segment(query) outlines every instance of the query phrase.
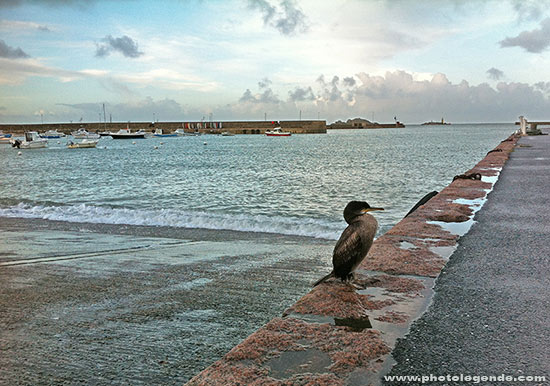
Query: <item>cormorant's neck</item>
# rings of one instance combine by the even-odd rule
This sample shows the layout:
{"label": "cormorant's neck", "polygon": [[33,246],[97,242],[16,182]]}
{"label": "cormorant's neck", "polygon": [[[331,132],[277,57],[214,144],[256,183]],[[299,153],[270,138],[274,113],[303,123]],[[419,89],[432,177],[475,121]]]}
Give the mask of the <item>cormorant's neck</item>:
{"label": "cormorant's neck", "polygon": [[363,216],[364,215],[361,214],[357,215],[352,215],[344,218],[347,224],[351,224],[355,222],[361,221],[361,220]]}

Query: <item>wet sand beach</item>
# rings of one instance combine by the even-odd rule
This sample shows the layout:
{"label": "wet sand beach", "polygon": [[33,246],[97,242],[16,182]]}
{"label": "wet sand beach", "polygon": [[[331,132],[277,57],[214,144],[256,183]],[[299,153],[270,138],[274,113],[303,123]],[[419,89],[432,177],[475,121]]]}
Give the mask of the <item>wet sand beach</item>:
{"label": "wet sand beach", "polygon": [[3,218],[0,226],[0,385],[81,384],[126,384],[169,385],[182,383],[220,357],[252,332],[291,305],[305,292],[320,273],[327,271],[333,241],[255,233],[86,224]]}

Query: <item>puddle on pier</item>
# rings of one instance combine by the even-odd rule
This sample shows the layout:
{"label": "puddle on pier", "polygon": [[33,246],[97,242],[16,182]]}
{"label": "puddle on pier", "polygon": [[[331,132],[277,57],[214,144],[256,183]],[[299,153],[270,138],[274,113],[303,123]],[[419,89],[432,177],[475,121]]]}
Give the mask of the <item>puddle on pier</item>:
{"label": "puddle on pier", "polygon": [[450,233],[457,235],[461,237],[465,235],[469,231],[474,222],[473,218],[464,222],[453,222],[431,221],[427,221],[428,224],[437,225],[441,227],[442,229],[447,231]]}
{"label": "puddle on pier", "polygon": [[399,247],[400,249],[409,250],[413,250],[420,249],[412,243],[411,243],[407,241],[401,241]]}
{"label": "puddle on pier", "polygon": [[434,253],[438,255],[442,258],[446,260],[448,260],[454,252],[458,246],[454,245],[452,246],[434,246],[428,247],[429,250]]}
{"label": "puddle on pier", "polygon": [[480,208],[484,203],[486,200],[485,198],[471,199],[464,199],[460,198],[452,201],[454,203],[460,204],[467,205],[473,208],[478,207]]}
{"label": "puddle on pier", "polygon": [[499,177],[499,175],[494,175],[496,176],[482,176],[481,181],[484,182],[490,183],[494,185],[497,181]]}
{"label": "puddle on pier", "polygon": [[325,373],[332,364],[332,360],[327,353],[315,348],[311,348],[303,351],[288,351],[282,352],[280,356],[272,358],[264,364],[270,369],[270,376],[271,376],[277,379],[287,379],[297,374],[316,373]]}

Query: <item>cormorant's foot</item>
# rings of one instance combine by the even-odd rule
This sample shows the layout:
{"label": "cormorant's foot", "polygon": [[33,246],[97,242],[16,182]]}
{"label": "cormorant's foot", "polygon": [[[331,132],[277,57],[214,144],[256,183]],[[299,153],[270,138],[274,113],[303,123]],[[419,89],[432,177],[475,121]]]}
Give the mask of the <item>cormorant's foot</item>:
{"label": "cormorant's foot", "polygon": [[346,276],[345,283],[349,284],[354,281],[355,277],[353,272],[351,273],[350,273]]}
{"label": "cormorant's foot", "polygon": [[357,283],[353,282],[351,283],[349,284],[354,288],[358,290],[362,290],[366,288]]}
{"label": "cormorant's foot", "polygon": [[365,288],[359,284],[355,282],[356,277],[355,277],[354,273],[351,273],[347,275],[347,277],[343,280],[344,284],[345,284],[352,287],[352,288],[360,290]]}

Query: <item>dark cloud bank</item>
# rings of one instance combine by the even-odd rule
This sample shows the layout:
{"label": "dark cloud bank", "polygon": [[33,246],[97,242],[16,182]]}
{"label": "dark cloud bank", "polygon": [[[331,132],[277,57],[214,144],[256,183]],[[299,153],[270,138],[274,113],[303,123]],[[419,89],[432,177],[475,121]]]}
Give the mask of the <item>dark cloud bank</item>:
{"label": "dark cloud bank", "polygon": [[507,37],[499,43],[501,47],[520,47],[531,53],[540,53],[546,50],[550,45],[550,18],[542,20],[539,28],[529,31],[524,31],[514,37]]}
{"label": "dark cloud bank", "polygon": [[496,68],[493,67],[488,70],[487,71],[488,77],[493,80],[499,80],[503,78],[504,76],[504,72]]}
{"label": "dark cloud bank", "polygon": [[118,52],[127,57],[132,58],[136,58],[143,55],[143,52],[139,51],[137,43],[133,39],[126,35],[116,38],[108,34],[106,37],[102,39],[102,44],[98,44],[97,47],[95,57],[105,57],[109,55],[113,52]]}
{"label": "dark cloud bank", "polygon": [[29,56],[28,54],[24,52],[21,48],[17,47],[18,48],[14,48],[6,44],[4,40],[0,40],[0,58],[8,58],[13,59],[24,58],[28,58]]}
{"label": "dark cloud bank", "polygon": [[[413,75],[403,71],[388,72],[383,76],[374,76],[363,72],[351,77],[343,77],[333,76],[329,81],[323,76],[318,77],[315,86],[297,87],[290,91],[286,99],[281,98],[271,89],[271,83],[262,81],[257,94],[247,89],[239,101],[222,114],[233,115],[243,112],[238,118],[255,119],[250,114],[256,113],[263,116],[263,111],[268,111],[269,115],[284,118],[294,118],[300,109],[311,118],[316,118],[318,113],[329,121],[359,116],[369,119],[374,111],[377,121],[392,121],[394,116],[407,123],[418,123],[443,117],[448,121],[459,122],[513,122],[521,114],[532,118],[546,116],[550,110],[550,82],[540,82],[533,85],[514,82],[498,82],[494,88],[487,83],[472,85],[464,80],[459,83],[451,83],[444,74],[435,74],[431,80],[414,80]],[[493,68],[486,72],[492,79],[497,80],[504,76],[503,71]],[[249,114],[248,118],[242,114]]]}
{"label": "dark cloud bank", "polygon": [[293,35],[307,31],[309,27],[306,15],[302,11],[293,0],[287,0],[279,1],[279,5],[273,5],[271,1],[263,0],[248,0],[249,8],[258,10],[261,12],[265,26],[266,24],[276,29],[283,35]]}

